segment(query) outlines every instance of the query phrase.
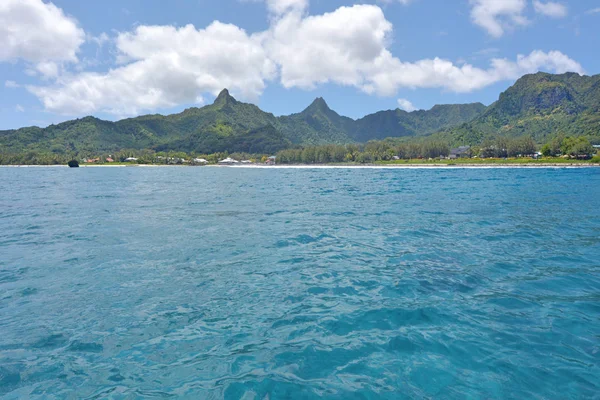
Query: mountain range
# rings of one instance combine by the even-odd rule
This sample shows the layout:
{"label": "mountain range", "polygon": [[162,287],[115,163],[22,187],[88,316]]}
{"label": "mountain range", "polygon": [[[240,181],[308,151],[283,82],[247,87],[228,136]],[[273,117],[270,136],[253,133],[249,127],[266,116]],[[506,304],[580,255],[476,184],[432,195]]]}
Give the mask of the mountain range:
{"label": "mountain range", "polygon": [[572,73],[557,75],[538,73],[523,77],[501,95],[498,101],[487,107],[480,103],[447,105],[437,105],[426,111],[407,112],[399,109],[378,112],[356,120],[342,116],[330,109],[323,98],[318,98],[301,113],[278,117],[263,111],[255,105],[236,101],[225,88],[212,104],[201,108],[190,108],[178,114],[168,115],[147,115],[114,122],[87,117],[41,128],[33,127],[0,131],[0,153],[17,153],[31,151],[94,153],[110,152],[125,149],[153,149],[157,151],[181,151],[203,153],[222,152],[272,153],[282,149],[297,146],[329,144],[358,143],[388,138],[416,138],[431,137],[445,140],[454,145],[480,143],[486,139],[501,136],[531,136],[540,144],[559,134],[572,135],[585,135],[596,141],[600,141],[600,76],[582,76]]}

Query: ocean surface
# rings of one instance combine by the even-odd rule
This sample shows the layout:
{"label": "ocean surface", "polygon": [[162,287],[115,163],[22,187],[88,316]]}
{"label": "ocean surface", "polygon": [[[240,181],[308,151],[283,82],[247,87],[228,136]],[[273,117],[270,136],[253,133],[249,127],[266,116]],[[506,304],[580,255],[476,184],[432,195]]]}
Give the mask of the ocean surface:
{"label": "ocean surface", "polygon": [[600,169],[265,169],[215,168],[0,168],[0,398],[13,399],[187,398],[192,399],[585,399],[600,398]]}

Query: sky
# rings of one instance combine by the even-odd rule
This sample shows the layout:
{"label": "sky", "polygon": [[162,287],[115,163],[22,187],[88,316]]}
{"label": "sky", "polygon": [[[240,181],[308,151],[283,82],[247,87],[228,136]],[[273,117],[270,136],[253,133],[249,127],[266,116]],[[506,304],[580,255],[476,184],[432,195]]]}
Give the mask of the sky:
{"label": "sky", "polygon": [[168,114],[211,103],[224,87],[239,100],[253,103],[277,116],[303,111],[316,97],[323,97],[336,112],[356,119],[380,110],[401,108],[405,110],[428,109],[437,104],[481,102],[488,105],[521,76],[539,71],[556,73],[571,72],[592,75],[600,73],[600,0],[236,0],[52,0],[0,0],[0,129],[48,125],[89,115],[112,121],[142,114]]}

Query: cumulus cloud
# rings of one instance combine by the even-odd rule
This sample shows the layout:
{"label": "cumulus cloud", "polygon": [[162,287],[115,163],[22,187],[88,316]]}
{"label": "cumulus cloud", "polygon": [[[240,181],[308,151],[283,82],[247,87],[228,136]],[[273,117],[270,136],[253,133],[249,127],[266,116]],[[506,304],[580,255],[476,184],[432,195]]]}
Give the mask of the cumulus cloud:
{"label": "cumulus cloud", "polygon": [[102,111],[119,115],[132,115],[144,110],[149,110],[196,102],[201,93],[209,92],[215,94],[225,87],[247,99],[256,99],[264,90],[266,80],[273,78],[275,70],[272,62],[267,56],[258,39],[249,35],[237,26],[216,22],[204,29],[198,30],[191,25],[180,28],[169,26],[138,26],[135,31],[120,34],[115,42],[122,62],[127,64],[103,73],[88,72],[73,76],[60,76],[55,85],[43,87],[28,87],[28,89],[42,100],[47,110],[65,114],[76,114]]}
{"label": "cumulus cloud", "polygon": [[553,18],[562,18],[568,16],[568,11],[566,6],[560,3],[552,2],[544,2],[537,0],[533,1],[534,8],[536,12]]}
{"label": "cumulus cloud", "polygon": [[514,80],[528,73],[533,73],[543,70],[555,73],[574,72],[583,73],[584,71],[581,65],[562,53],[557,51],[545,52],[537,50],[526,56],[520,54],[515,62],[507,59],[493,59],[488,69],[477,68],[469,64],[458,66],[448,60],[438,58],[421,60],[413,63],[402,62],[388,53],[376,61],[370,81],[362,88],[369,93],[376,93],[389,96],[395,94],[399,88],[440,88],[459,93],[471,92],[504,80]]}
{"label": "cumulus cloud", "polygon": [[486,30],[491,35],[497,38],[503,36],[507,28],[518,26],[526,25],[528,21],[524,14],[527,5],[526,0],[469,0],[472,6],[471,15],[473,22]]}
{"label": "cumulus cloud", "polygon": [[388,34],[392,32],[392,25],[386,20],[380,7],[369,5],[358,5],[351,7],[342,7],[333,12],[317,16],[302,17],[296,14],[289,14],[275,23],[270,32],[265,35],[264,42],[268,53],[280,67],[280,82],[286,87],[314,88],[317,83],[333,82],[344,85],[360,86],[373,62],[385,49]]}
{"label": "cumulus cloud", "polygon": [[416,110],[417,109],[409,100],[405,99],[399,99],[397,100],[399,108],[403,110],[408,112],[412,112]]}
{"label": "cumulus cloud", "polygon": [[76,21],[65,15],[63,11],[51,3],[45,3],[41,0],[1,0],[0,8],[0,61],[24,60],[35,63],[50,61],[76,61],[78,49],[85,40],[85,32],[78,27]]}
{"label": "cumulus cloud", "polygon": [[265,41],[268,53],[280,67],[280,81],[286,87],[314,88],[318,84],[330,82],[359,88],[368,93],[392,96],[401,88],[440,88],[456,92],[470,92],[504,80],[516,79],[522,75],[543,69],[552,72],[583,72],[582,66],[560,52],[554,51],[547,53],[537,50],[526,56],[519,56],[516,61],[493,59],[489,69],[481,69],[469,64],[459,66],[450,61],[437,58],[420,60],[415,62],[403,62],[388,50],[392,26],[379,7],[371,5],[357,5],[352,7],[342,7],[331,13],[303,18],[293,15],[285,16],[275,24]]}
{"label": "cumulus cloud", "polygon": [[[557,73],[569,71],[583,73],[581,65],[559,51],[534,51],[528,55],[520,55],[514,60],[494,58],[486,69],[469,64],[457,64],[447,60],[435,58],[407,62],[395,57],[389,50],[392,27],[380,7],[373,5],[360,5],[341,7],[330,13],[312,16],[306,15],[306,0],[271,0],[269,6],[273,13],[269,30],[251,35],[234,25],[215,22],[202,30],[190,25],[184,27],[162,26],[139,26],[133,31],[120,33],[115,41],[119,64],[105,73],[85,72],[71,75],[63,73],[55,74],[53,85],[28,86],[28,90],[40,98],[47,110],[58,113],[80,115],[85,113],[106,112],[121,116],[202,101],[202,94],[209,93],[215,95],[226,86],[240,99],[255,100],[262,94],[268,81],[278,79],[285,88],[311,89],[323,83],[333,83],[357,88],[369,94],[393,96],[402,88],[438,88],[455,92],[471,92],[504,80],[514,80],[525,74],[543,70]],[[53,68],[47,65],[44,74],[52,77]],[[483,7],[485,0],[471,0]]]}

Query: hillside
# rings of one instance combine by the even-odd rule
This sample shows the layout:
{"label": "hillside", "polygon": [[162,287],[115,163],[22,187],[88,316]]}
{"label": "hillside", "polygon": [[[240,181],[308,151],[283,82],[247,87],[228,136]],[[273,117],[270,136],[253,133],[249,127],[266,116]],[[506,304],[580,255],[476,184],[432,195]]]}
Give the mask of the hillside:
{"label": "hillside", "polygon": [[427,136],[440,130],[449,128],[472,120],[485,111],[486,107],[480,103],[473,104],[437,105],[430,110],[419,110],[410,113],[400,109],[384,111],[369,115],[356,121],[352,128],[350,136],[357,142],[366,142],[370,140],[383,139],[390,137],[421,136]]}
{"label": "hillside", "polygon": [[445,131],[435,136],[448,139],[453,143],[476,144],[487,138],[502,136],[512,137],[530,135],[539,143],[544,143],[559,134],[570,135],[583,135],[600,139],[600,75],[591,76],[582,76],[572,73],[557,75],[542,73],[523,76],[511,87],[500,95],[499,100],[491,105],[482,114],[471,121]]}
{"label": "hillside", "polygon": [[317,98],[310,106],[300,113],[287,116],[279,117],[280,128],[294,143],[315,145],[326,144],[338,144],[353,142],[349,135],[355,121],[347,117],[340,116],[335,111],[331,110],[323,98]]}
{"label": "hillside", "polygon": [[436,106],[432,110],[409,113],[400,110],[386,111],[369,116],[357,121],[341,116],[329,107],[323,98],[318,98],[302,112],[288,116],[276,117],[251,104],[240,102],[231,96],[227,90],[223,90],[212,104],[201,108],[191,108],[174,115],[148,115],[112,122],[88,117],[50,126],[44,129],[33,127],[0,132],[0,153],[18,153],[30,151],[63,153],[67,152],[88,153],[112,152],[124,149],[153,149],[159,151],[180,151],[204,153],[241,151],[263,153],[270,153],[296,145],[340,144],[366,141],[391,136],[411,136],[426,135],[449,126],[468,121],[485,108],[482,104],[467,105]]}
{"label": "hillside", "polygon": [[391,137],[419,137],[432,136],[455,145],[480,143],[486,139],[501,136],[514,137],[530,134],[537,143],[544,143],[556,135],[585,135],[600,142],[600,75],[589,77],[571,73],[556,75],[540,73],[524,76],[500,96],[498,101],[486,108],[482,103],[458,105],[436,105],[431,110],[408,112],[399,109],[378,112],[356,120],[342,116],[330,109],[324,99],[318,98],[302,112],[288,116],[276,117],[252,104],[237,101],[224,89],[212,104],[199,108],[191,108],[175,115],[148,115],[113,122],[87,117],[43,128],[32,127],[0,132],[0,153],[49,152],[60,154],[68,152],[93,153],[110,152],[125,149],[152,149],[158,151],[168,150],[204,153],[241,151],[261,153],[269,153],[293,146],[358,143]]}

